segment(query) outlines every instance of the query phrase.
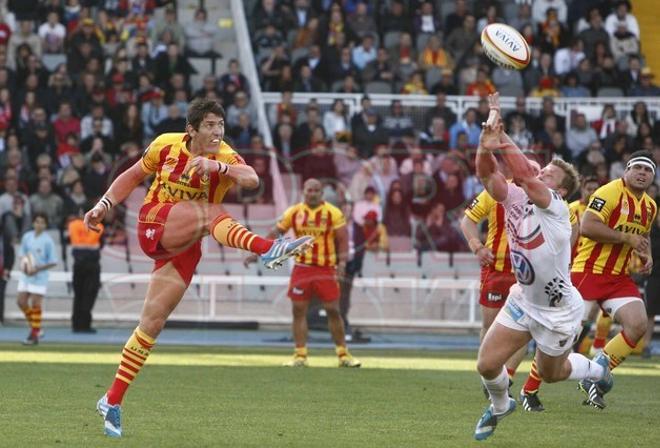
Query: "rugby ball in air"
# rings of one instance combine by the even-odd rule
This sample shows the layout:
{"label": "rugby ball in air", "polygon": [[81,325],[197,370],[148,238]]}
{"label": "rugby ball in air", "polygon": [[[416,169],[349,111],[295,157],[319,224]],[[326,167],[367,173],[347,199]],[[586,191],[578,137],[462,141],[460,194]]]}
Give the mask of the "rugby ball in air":
{"label": "rugby ball in air", "polygon": [[522,70],[528,65],[531,59],[531,52],[528,44],[521,34],[512,27],[501,23],[494,23],[486,26],[481,33],[481,45],[487,57],[502,68],[514,70]]}
{"label": "rugby ball in air", "polygon": [[34,259],[32,255],[30,254],[26,254],[28,255],[23,256],[20,261],[20,269],[24,274],[28,275],[29,271],[30,273],[34,267]]}

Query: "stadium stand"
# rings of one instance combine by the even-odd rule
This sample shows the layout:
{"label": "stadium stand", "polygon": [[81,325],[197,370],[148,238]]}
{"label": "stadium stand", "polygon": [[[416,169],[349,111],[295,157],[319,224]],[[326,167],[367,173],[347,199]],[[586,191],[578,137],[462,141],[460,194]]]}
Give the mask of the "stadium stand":
{"label": "stadium stand", "polygon": [[[479,272],[461,237],[448,253],[433,246],[421,249],[414,236],[436,203],[444,203],[447,224],[455,229],[465,205],[482,189],[473,173],[474,133],[488,109],[480,95],[496,87],[506,96],[501,100],[508,124],[516,123],[515,137],[542,161],[561,156],[576,164],[582,174],[596,174],[603,183],[616,173],[633,149],[651,149],[660,163],[660,90],[654,82],[660,64],[649,21],[657,13],[638,3],[558,1],[559,11],[543,11],[540,2],[506,0],[491,2],[459,1],[390,0],[386,1],[274,0],[152,0],[144,2],[85,1],[78,10],[57,2],[43,2],[30,14],[0,4],[0,185],[3,232],[13,232],[17,242],[24,223],[9,207],[17,193],[30,200],[42,179],[49,179],[69,214],[88,207],[118,174],[137,160],[151,133],[180,128],[188,101],[197,96],[216,97],[239,123],[226,129],[226,138],[259,170],[265,186],[257,195],[237,190],[229,193],[227,210],[259,232],[267,232],[286,205],[300,200],[301,182],[311,173],[324,179],[326,198],[344,207],[361,200],[367,185],[376,189],[375,204],[383,211],[389,188],[400,188],[411,211],[410,235],[389,235],[390,252],[375,256],[366,265],[354,312],[358,319],[372,316],[362,303],[392,303],[402,299],[399,286],[386,293],[369,279],[448,280],[438,300],[458,300]],[[230,316],[250,312],[276,320],[289,315],[281,293],[285,273],[265,273],[258,267],[243,268],[240,254],[205,240],[208,263],[201,265],[193,305],[179,313],[217,319],[227,301]],[[98,311],[114,318],[133,311],[128,297],[140,297],[146,285],[137,277],[115,282],[110,276],[149,273],[152,264],[140,251],[133,230],[144,189],[139,190],[110,218],[103,256],[104,287]],[[520,73],[495,68],[484,56],[477,38],[484,25],[500,19],[520,29],[534,50],[531,65]],[[345,128],[329,136],[322,119],[337,99],[343,101]],[[68,296],[67,258],[62,259],[53,294]],[[596,140],[571,152],[566,134],[596,135]],[[66,215],[52,228],[65,255],[68,249],[59,231],[65,227]],[[472,302],[462,315],[473,324],[478,317]],[[358,50],[366,36],[373,38],[374,51]],[[12,176],[19,178],[17,191],[5,185]],[[238,297],[258,303],[241,310]],[[579,114],[584,114],[588,128],[576,128]],[[71,118],[60,113],[62,103],[71,105]],[[463,125],[465,115],[476,116],[473,127]],[[43,153],[49,155],[47,166],[36,162]],[[445,310],[442,318],[448,322],[458,318]],[[414,284],[421,294],[434,286]],[[410,321],[420,310],[400,314]],[[83,193],[73,191],[77,180],[82,181]],[[275,312],[268,297],[278,299]],[[407,297],[404,308],[418,299]],[[455,278],[468,283],[448,283]]]}

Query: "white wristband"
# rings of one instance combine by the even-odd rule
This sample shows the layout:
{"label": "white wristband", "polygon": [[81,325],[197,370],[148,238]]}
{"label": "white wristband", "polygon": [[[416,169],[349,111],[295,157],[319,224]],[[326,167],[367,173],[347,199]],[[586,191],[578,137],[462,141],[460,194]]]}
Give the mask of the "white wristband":
{"label": "white wristband", "polygon": [[100,200],[98,204],[99,204],[105,208],[106,212],[112,208],[113,207],[113,203],[112,202],[107,196],[108,195],[104,195]]}

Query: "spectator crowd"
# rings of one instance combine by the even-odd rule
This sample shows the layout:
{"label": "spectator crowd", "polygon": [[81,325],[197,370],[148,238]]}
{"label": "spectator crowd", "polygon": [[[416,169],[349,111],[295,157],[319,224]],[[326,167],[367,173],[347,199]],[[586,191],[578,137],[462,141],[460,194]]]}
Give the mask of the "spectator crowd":
{"label": "spectator crowd", "polygon": [[[210,22],[204,8],[197,9],[190,24],[178,20],[176,2],[172,0],[0,0],[0,228],[14,245],[31,225],[31,216],[38,211],[46,212],[50,229],[65,229],[68,220],[87,210],[103,193],[114,178],[138,160],[145,146],[159,133],[185,131],[187,105],[195,96],[213,97],[224,104],[228,117],[227,139],[245,146],[255,134],[251,126],[255,122],[254,113],[247,115],[248,137],[243,133],[245,104],[250,90],[236,60],[227,61],[227,72],[220,76],[206,75],[201,89],[193,90],[190,77],[196,74],[190,58],[222,58],[217,49],[219,25]],[[125,243],[122,208],[116,208],[106,227],[106,243]]]}

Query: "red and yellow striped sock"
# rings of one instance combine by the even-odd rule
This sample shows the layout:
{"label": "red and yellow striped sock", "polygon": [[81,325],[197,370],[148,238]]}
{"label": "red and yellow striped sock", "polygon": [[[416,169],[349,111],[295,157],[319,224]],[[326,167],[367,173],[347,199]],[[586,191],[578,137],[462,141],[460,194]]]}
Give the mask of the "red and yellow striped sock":
{"label": "red and yellow striped sock", "polygon": [[41,329],[42,312],[42,308],[39,306],[34,306],[31,310],[31,320],[30,318],[31,334],[32,336],[37,337]]}
{"label": "red and yellow striped sock", "polygon": [[513,379],[514,375],[515,377],[516,370],[517,369],[513,368],[506,367],[506,369],[510,379]]}
{"label": "red and yellow striped sock", "polygon": [[523,387],[523,391],[526,393],[536,393],[538,390],[542,381],[540,376],[538,373],[537,366],[535,358],[532,361],[531,369],[526,382]]}
{"label": "red and yellow striped sock", "polygon": [[295,347],[294,354],[295,357],[298,357],[307,358],[308,352],[307,348],[306,346],[302,346],[300,347]]}
{"label": "red and yellow striped sock", "polygon": [[108,401],[110,405],[120,404],[127,389],[141,369],[148,357],[152,348],[155,343],[155,339],[151,337],[141,330],[138,326],[126,343],[123,349],[120,363],[113,383],[107,393]]}
{"label": "red and yellow striped sock", "polygon": [[608,356],[610,369],[616,368],[619,364],[623,362],[636,346],[636,342],[628,339],[622,330],[620,333],[610,340],[608,344],[604,347],[603,352]]}
{"label": "red and yellow striped sock", "polygon": [[609,315],[605,315],[601,312],[597,320],[595,334],[593,344],[593,349],[601,349],[605,347],[609,333],[612,323],[612,319]]}
{"label": "red and yellow striped sock", "polygon": [[25,307],[20,307],[24,315],[27,322],[31,329],[32,312],[32,308],[29,306],[23,306]]}
{"label": "red and yellow striped sock", "polygon": [[211,224],[209,230],[214,239],[225,246],[246,250],[260,255],[265,253],[273,246],[273,241],[261,237],[251,232],[240,223],[236,221],[228,214],[220,214]]}

